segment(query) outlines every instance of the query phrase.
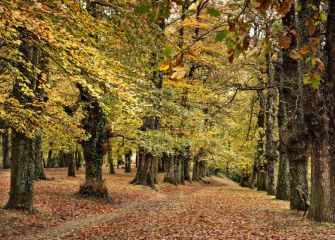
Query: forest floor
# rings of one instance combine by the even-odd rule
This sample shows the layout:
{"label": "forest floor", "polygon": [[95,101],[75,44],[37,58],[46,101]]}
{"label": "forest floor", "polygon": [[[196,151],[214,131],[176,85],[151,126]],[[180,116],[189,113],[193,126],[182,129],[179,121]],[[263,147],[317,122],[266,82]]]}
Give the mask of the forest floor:
{"label": "forest floor", "polygon": [[[35,182],[35,205],[38,211],[31,215],[24,212],[0,209],[0,239],[136,239],[300,239],[335,239],[335,225],[315,223],[303,217],[301,213],[289,210],[289,204],[284,201],[278,201],[264,193],[240,187],[228,180],[216,177],[209,179],[210,184],[191,183],[181,186],[176,186],[165,184],[158,184],[159,191],[155,191],[139,186],[134,186],[127,184],[135,174],[125,174],[122,169],[118,169],[116,175],[105,174],[106,181],[112,200],[108,202],[103,202],[78,196],[76,192],[84,179],[83,168],[78,172],[76,178],[66,177],[66,169],[47,169],[46,174],[50,180]],[[9,187],[9,171],[0,170],[0,207],[7,202]],[[160,180],[164,177],[160,173]]]}

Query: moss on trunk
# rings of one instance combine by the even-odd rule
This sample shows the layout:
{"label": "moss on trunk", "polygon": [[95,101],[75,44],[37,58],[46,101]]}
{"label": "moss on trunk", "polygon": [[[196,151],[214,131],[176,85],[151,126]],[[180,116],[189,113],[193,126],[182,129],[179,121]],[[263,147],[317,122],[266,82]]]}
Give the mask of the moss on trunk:
{"label": "moss on trunk", "polygon": [[15,131],[12,131],[12,141],[11,164],[11,174],[10,193],[10,197],[8,202],[4,208],[11,209],[21,209],[30,211],[33,211],[33,199],[34,193],[33,188],[33,184],[35,176],[35,143],[34,139],[29,138],[23,134]]}

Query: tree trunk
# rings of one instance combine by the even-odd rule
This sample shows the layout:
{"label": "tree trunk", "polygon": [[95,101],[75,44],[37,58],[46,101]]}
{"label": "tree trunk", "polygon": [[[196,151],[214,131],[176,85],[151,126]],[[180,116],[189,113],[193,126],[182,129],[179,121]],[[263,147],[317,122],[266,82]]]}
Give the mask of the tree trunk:
{"label": "tree trunk", "polygon": [[65,164],[64,151],[62,150],[59,151],[58,162],[58,167],[62,168],[65,167]]}
{"label": "tree trunk", "polygon": [[163,159],[164,158],[160,157],[158,159],[158,171],[159,173],[163,173],[164,172]]}
{"label": "tree trunk", "polygon": [[285,200],[289,200],[289,164],[287,154],[287,150],[284,141],[283,136],[283,132],[287,131],[286,130],[286,126],[287,122],[286,115],[285,105],[282,94],[280,89],[279,94],[278,119],[279,144],[279,162],[278,177],[276,193],[276,199]]}
{"label": "tree trunk", "polygon": [[257,190],[260,191],[266,191],[267,187],[267,182],[266,184],[267,178],[267,172],[264,170],[259,170],[258,174],[257,175]]}
{"label": "tree trunk", "polygon": [[76,170],[78,171],[81,166],[82,162],[82,156],[81,152],[77,147],[75,154],[75,158]]}
{"label": "tree trunk", "polygon": [[249,181],[249,175],[245,173],[243,173],[242,172],[240,181],[239,185],[242,187],[248,187],[250,186]]}
{"label": "tree trunk", "polygon": [[136,154],[136,168],[138,168],[139,162],[139,149],[137,149]]}
{"label": "tree trunk", "polygon": [[35,167],[35,141],[27,137],[24,134],[16,132],[14,129],[12,132],[11,165],[11,176],[10,193],[10,197],[8,202],[4,208],[11,209],[21,209],[30,211],[33,211],[33,185],[35,174],[34,175]]}
{"label": "tree trunk", "polygon": [[202,180],[200,178],[200,159],[195,159],[194,163],[193,164],[192,179],[192,181],[198,181]]}
{"label": "tree trunk", "polygon": [[335,145],[334,147],[335,139],[334,134],[335,130],[334,121],[335,112],[334,108],[335,104],[334,94],[335,90],[335,48],[334,44],[335,40],[335,0],[330,0],[329,13],[327,21],[327,48],[326,46],[327,52],[327,80],[331,83],[332,87],[331,94],[331,102],[329,108],[331,112],[329,115],[332,117],[333,123],[331,128],[327,129],[331,131],[330,134],[331,138],[330,139],[330,145],[332,150],[331,157],[330,161],[331,161],[330,167],[331,171],[330,180],[330,195],[331,215],[331,219],[328,219],[332,222],[335,222]]}
{"label": "tree trunk", "polygon": [[164,182],[166,182],[171,183],[176,185],[185,183],[184,172],[184,158],[183,154],[179,153],[176,154],[167,158],[169,162],[167,172],[164,178]]}
{"label": "tree trunk", "polygon": [[157,182],[156,175],[157,177],[156,169],[157,163],[156,165],[157,158],[155,158],[152,154],[140,147],[139,152],[139,161],[136,175],[134,179],[130,182],[131,184],[149,186],[153,188],[155,188],[155,183]]}
{"label": "tree trunk", "polygon": [[190,159],[189,146],[188,148],[187,146],[186,151],[184,158],[184,178],[185,180],[190,182],[191,181],[190,168]]}
{"label": "tree trunk", "polygon": [[[257,149],[254,167],[254,171],[252,179],[253,182],[256,175],[256,184],[257,190],[261,191],[265,191],[266,189],[266,183],[265,185],[266,180],[264,170],[265,172],[266,167],[266,163],[264,157],[264,143],[265,131],[264,133],[265,125],[265,102],[264,95],[261,89],[258,91],[259,103],[259,108],[257,124],[258,130],[258,136]],[[254,185],[254,183],[251,184]]]}
{"label": "tree trunk", "polygon": [[[155,183],[157,183],[158,164],[157,160],[158,160],[154,153],[140,146],[139,153],[139,160],[138,164],[137,173],[135,177],[131,182],[131,183],[149,186],[155,189]],[[161,91],[163,87],[163,79],[164,73],[158,70],[153,72],[151,77],[151,81],[157,93],[153,98],[156,100],[153,103],[155,111],[160,108]],[[143,120],[143,125],[138,129],[142,131],[159,130],[160,126],[160,120],[159,116],[146,116]],[[160,29],[162,35],[164,35],[165,23],[165,19],[164,14],[160,8],[156,8],[158,9],[156,22]],[[160,61],[160,56],[153,52],[151,55],[150,64],[153,69],[157,69]],[[155,8],[159,4],[159,0],[152,0],[151,3]],[[160,42],[157,47],[162,47]]]}
{"label": "tree trunk", "polygon": [[[84,117],[82,120],[82,124],[83,128],[89,136],[89,138],[81,141],[80,143],[82,147],[85,161],[85,180],[84,184],[80,186],[79,194],[101,198],[108,198],[108,191],[102,179],[102,171],[103,159],[106,149],[105,144],[107,144],[107,132],[106,128],[107,120],[104,110],[100,104],[98,99],[90,93],[89,89],[77,82],[77,87],[80,93],[79,100],[84,103],[83,107]],[[74,109],[69,107],[64,110],[70,115],[72,115],[76,110],[77,105]]]}
{"label": "tree trunk", "polygon": [[165,153],[163,153],[163,157],[162,157],[166,163],[167,169],[166,168],[166,173],[164,177],[163,182],[172,183],[172,184],[176,184],[175,181],[174,161],[174,157],[173,155],[169,155]]}
{"label": "tree trunk", "polygon": [[201,159],[205,154],[204,150],[202,148],[200,151],[195,157],[193,165],[192,177],[192,181],[194,181],[201,182],[204,176],[204,161],[201,160]]}
{"label": "tree trunk", "polygon": [[312,112],[306,118],[308,125],[312,143],[312,173],[311,196],[311,208],[308,216],[316,221],[326,221],[335,222],[335,138],[334,134],[335,130],[335,119],[334,121],[335,111],[334,109],[335,101],[334,93],[335,89],[335,48],[334,44],[335,38],[335,0],[329,0],[326,38],[325,57],[327,61],[325,73],[325,80],[321,82],[320,88],[314,92],[315,95],[311,98],[313,103],[312,108],[307,108],[307,111],[312,109]]}
{"label": "tree trunk", "polygon": [[265,156],[267,163],[267,191],[268,195],[275,195],[276,191],[275,178],[275,165],[277,156],[276,155],[276,148],[274,138],[274,133],[275,111],[274,105],[276,95],[276,91],[274,87],[274,74],[273,74],[271,57],[270,52],[266,54],[267,69],[268,83],[271,87],[267,89],[266,117],[266,133],[265,131],[266,139],[265,152]]}
{"label": "tree trunk", "polygon": [[308,195],[307,172],[308,146],[307,137],[303,120],[304,118],[302,110],[303,105],[302,83],[300,80],[300,75],[299,66],[297,60],[291,58],[290,53],[296,48],[297,44],[296,38],[292,32],[296,31],[295,8],[295,4],[292,4],[290,11],[282,18],[283,25],[288,31],[289,29],[288,35],[291,39],[291,43],[289,48],[283,51],[283,76],[285,88],[282,89],[284,99],[286,104],[287,124],[287,128],[283,136],[287,150],[289,162],[290,184],[290,205],[291,209],[296,209],[299,207],[300,201],[299,197],[296,192],[297,187]]}
{"label": "tree trunk", "polygon": [[250,184],[249,188],[250,187],[252,189],[254,189],[256,184],[258,172],[257,161],[256,163],[257,156],[256,154],[256,158],[253,165],[253,170],[251,179]]}
{"label": "tree trunk", "polygon": [[6,169],[10,168],[10,162],[9,155],[10,151],[9,142],[9,132],[8,128],[6,128],[3,133],[2,136],[2,141],[3,159],[3,168]]}
{"label": "tree trunk", "polygon": [[66,154],[66,156],[68,164],[68,175],[69,177],[73,177],[77,176],[75,174],[75,168],[74,153],[72,152],[70,152]]}
{"label": "tree trunk", "polygon": [[52,163],[53,159],[52,161],[53,156],[52,153],[53,153],[52,149],[49,149],[48,153],[47,164],[47,168],[51,168],[52,167]]}
{"label": "tree trunk", "polygon": [[[10,194],[9,200],[5,207],[11,209],[22,209],[30,211],[33,211],[33,183],[35,176],[35,156],[37,136],[30,138],[26,135],[13,129],[12,132],[11,163],[11,171]],[[48,60],[45,56],[42,55],[40,49],[30,41],[34,37],[23,28],[19,30],[22,34],[21,39],[22,42],[19,48],[23,58],[26,62],[44,71],[37,73],[27,69],[26,65],[22,64],[18,66],[19,71],[29,80],[24,82],[18,79],[14,84],[11,96],[17,100],[22,107],[31,108],[31,103],[35,101],[41,103],[46,102],[48,98],[47,98],[44,86],[46,82],[45,77]],[[29,88],[34,94],[27,94],[27,90],[23,88]]]}
{"label": "tree trunk", "polygon": [[131,173],[131,163],[132,151],[130,150],[128,150],[125,155],[125,173]]}
{"label": "tree trunk", "polygon": [[108,156],[109,170],[109,174],[115,174],[115,171],[113,158],[112,147],[112,143],[110,139],[107,140],[108,148],[108,153],[107,158]]}
{"label": "tree trunk", "polygon": [[42,135],[40,134],[38,134],[35,139],[35,159],[35,180],[45,180],[47,179],[44,172],[43,160],[42,143]]}

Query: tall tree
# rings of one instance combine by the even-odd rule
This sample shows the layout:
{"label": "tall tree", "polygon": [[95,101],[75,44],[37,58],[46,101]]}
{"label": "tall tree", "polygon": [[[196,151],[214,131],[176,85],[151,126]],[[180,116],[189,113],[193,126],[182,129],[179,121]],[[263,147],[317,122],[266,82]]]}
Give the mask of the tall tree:
{"label": "tall tree", "polygon": [[265,123],[266,127],[265,134],[266,138],[265,151],[265,156],[267,163],[267,193],[270,195],[275,195],[276,190],[275,179],[275,174],[276,152],[276,145],[274,139],[274,135],[275,113],[275,106],[276,90],[274,86],[274,76],[272,62],[271,57],[271,53],[268,52],[266,55],[267,74],[268,80],[268,85],[266,99],[266,118]]}
{"label": "tall tree", "polygon": [[[32,211],[33,209],[33,181],[35,178],[36,142],[38,142],[36,132],[31,136],[13,129],[12,133],[11,164],[11,173],[10,196],[9,200],[5,207],[8,208],[17,208]],[[30,64],[38,69],[40,61],[40,50],[31,40],[33,35],[25,29],[21,29],[22,41],[19,49],[24,57],[26,62],[23,62],[19,68],[24,77],[28,80],[29,84],[23,83],[19,79],[15,82],[12,93],[12,97],[16,99],[20,104],[28,108],[33,108],[31,104],[34,102],[45,101],[45,94],[41,91],[45,82],[45,77],[42,76],[43,72],[39,74],[34,71],[28,69],[25,64]],[[24,90],[24,87],[27,87],[35,94],[31,95]]]}
{"label": "tall tree", "polygon": [[256,154],[254,162],[253,173],[251,181],[251,188],[255,187],[255,182],[258,190],[266,190],[265,182],[266,182],[265,170],[264,163],[265,165],[264,158],[264,143],[265,131],[264,133],[265,125],[265,98],[262,90],[258,90],[257,93],[258,93],[259,103],[259,108],[257,120],[258,135],[257,144]]}
{"label": "tall tree", "polygon": [[[148,186],[155,188],[155,184],[157,183],[158,161],[158,156],[153,152],[149,150],[144,146],[139,146],[139,154],[137,172],[135,178],[129,183]],[[163,72],[157,70],[160,58],[159,54],[153,52],[151,55],[151,66],[154,70],[151,79],[154,89],[156,96],[153,104],[153,108],[157,111],[160,107],[160,99],[161,91],[163,87]],[[155,0],[151,0],[151,8],[157,13],[153,19],[159,30],[159,35],[164,35],[165,23],[165,16],[164,11],[166,11],[166,5],[162,2]],[[152,131],[156,131],[160,129],[160,117],[156,115],[152,115],[150,116],[145,116],[143,119],[143,123],[139,130],[143,132]],[[156,43],[159,45],[160,43]]]}
{"label": "tall tree", "polygon": [[292,51],[295,51],[297,44],[297,35],[295,3],[292,3],[289,10],[282,19],[282,22],[286,32],[284,38],[289,38],[289,47],[282,43],[283,48],[283,98],[285,102],[285,106],[287,119],[287,127],[285,132],[283,133],[289,161],[290,183],[290,206],[292,209],[296,209],[300,206],[300,201],[299,197],[296,193],[296,189],[298,188],[308,194],[307,173],[308,145],[304,122],[303,119],[303,103],[302,84],[300,76],[299,64],[297,60],[292,57]]}
{"label": "tall tree", "polygon": [[[277,117],[278,121],[278,125],[279,145],[278,147],[279,157],[278,176],[276,192],[276,198],[282,200],[289,200],[289,164],[287,155],[287,151],[283,136],[286,130],[287,122],[285,105],[285,101],[283,95],[283,88],[278,87],[278,95],[279,97]],[[275,81],[279,86],[283,86],[282,69],[282,58],[280,53],[279,61],[275,65]]]}
{"label": "tall tree", "polygon": [[[335,129],[334,124],[334,106],[335,100],[334,96],[335,86],[335,48],[334,44],[335,38],[335,0],[328,0],[328,17],[326,27],[326,44],[324,53],[326,61],[325,79],[321,84],[318,90],[313,90],[312,105],[307,110],[309,114],[306,118],[311,135],[312,157],[312,170],[311,193],[311,208],[309,214],[310,217],[317,221],[335,221],[335,183],[335,160],[334,155],[335,151],[334,140],[334,133]],[[320,64],[320,60],[315,59]]]}

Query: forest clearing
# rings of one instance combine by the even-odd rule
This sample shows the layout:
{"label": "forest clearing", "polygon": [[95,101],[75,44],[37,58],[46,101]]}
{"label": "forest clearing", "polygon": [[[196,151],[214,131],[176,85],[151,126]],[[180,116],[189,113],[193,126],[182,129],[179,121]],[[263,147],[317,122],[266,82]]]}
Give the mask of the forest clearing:
{"label": "forest clearing", "polygon": [[335,0],[0,0],[0,238],[7,239],[335,239]]}
{"label": "forest clearing", "polygon": [[[36,182],[35,204],[38,210],[33,216],[20,211],[6,211],[0,210],[1,224],[0,239],[251,239],[335,239],[335,227],[331,224],[314,223],[303,217],[301,212],[290,211],[288,202],[276,200],[264,193],[239,187],[236,183],[226,179],[216,177],[205,179],[211,183],[191,183],[177,187],[167,184],[160,185],[158,192],[139,186],[134,186],[127,184],[135,174],[124,173],[122,169],[117,169],[117,175],[108,175],[108,170],[104,169],[108,189],[113,198],[110,202],[98,202],[93,199],[83,198],[75,194],[84,176],[82,169],[76,178],[66,177],[66,169],[52,169],[45,171],[52,180]],[[2,171],[0,195],[5,197],[9,187],[9,173]],[[7,198],[1,197],[0,204],[4,204]],[[163,181],[163,174],[160,174],[159,179]]]}

